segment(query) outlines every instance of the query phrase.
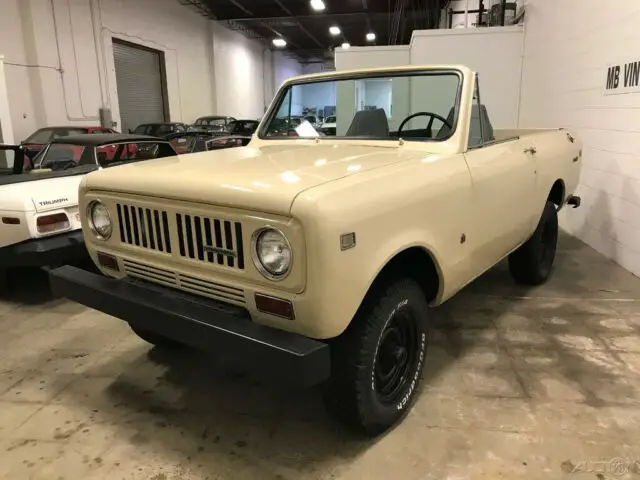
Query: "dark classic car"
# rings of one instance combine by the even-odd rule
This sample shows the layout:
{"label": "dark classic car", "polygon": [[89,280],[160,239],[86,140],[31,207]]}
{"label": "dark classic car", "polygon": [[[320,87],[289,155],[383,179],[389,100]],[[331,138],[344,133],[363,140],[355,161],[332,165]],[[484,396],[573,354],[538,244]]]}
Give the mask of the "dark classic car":
{"label": "dark classic car", "polygon": [[190,131],[192,132],[177,133],[166,138],[171,144],[178,154],[183,154],[243,146],[247,145],[251,139],[251,136],[236,135],[226,136],[215,136],[208,133]]}
{"label": "dark classic car", "polygon": [[134,129],[129,131],[130,133],[140,135],[147,135],[160,138],[167,138],[167,137],[177,133],[182,133],[188,131],[189,127],[185,124],[180,122],[162,122],[160,123],[154,123],[140,124]]}
{"label": "dark classic car", "polygon": [[259,121],[255,120],[235,120],[230,123],[229,128],[229,135],[249,136],[253,135],[259,125]]}
{"label": "dark classic car", "polygon": [[237,119],[229,116],[205,116],[197,119],[190,128],[191,131],[203,132],[210,133],[214,135],[225,135],[230,133],[229,130],[231,123]]}
{"label": "dark classic car", "polygon": [[48,143],[55,138],[72,135],[83,134],[110,133],[117,133],[114,129],[98,126],[52,126],[38,129],[23,141],[21,143],[25,150],[26,155],[32,158]]}

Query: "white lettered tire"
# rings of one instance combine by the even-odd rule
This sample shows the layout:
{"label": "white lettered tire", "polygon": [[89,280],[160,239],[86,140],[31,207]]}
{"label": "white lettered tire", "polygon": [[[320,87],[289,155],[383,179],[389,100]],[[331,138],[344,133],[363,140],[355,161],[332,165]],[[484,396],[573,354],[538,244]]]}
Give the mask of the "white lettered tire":
{"label": "white lettered tire", "polygon": [[325,386],[324,399],[328,410],[340,420],[353,426],[369,435],[380,434],[399,422],[409,411],[416,396],[426,356],[429,322],[428,306],[422,290],[416,282],[408,279],[400,279],[378,290],[379,295],[370,295],[360,308],[347,330],[339,337],[332,341],[332,376]]}

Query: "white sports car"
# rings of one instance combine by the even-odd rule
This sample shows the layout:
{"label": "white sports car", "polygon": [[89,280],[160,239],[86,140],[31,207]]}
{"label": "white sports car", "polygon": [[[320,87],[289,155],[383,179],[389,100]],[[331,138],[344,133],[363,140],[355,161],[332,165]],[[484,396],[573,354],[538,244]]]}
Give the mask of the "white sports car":
{"label": "white sports car", "polygon": [[78,188],[83,177],[90,172],[99,169],[142,160],[177,155],[169,142],[148,136],[117,134],[87,134],[56,138],[43,149],[31,162],[22,147],[11,145],[0,145],[0,275],[9,267],[28,266],[56,266],[87,255],[84,245],[78,211]]}

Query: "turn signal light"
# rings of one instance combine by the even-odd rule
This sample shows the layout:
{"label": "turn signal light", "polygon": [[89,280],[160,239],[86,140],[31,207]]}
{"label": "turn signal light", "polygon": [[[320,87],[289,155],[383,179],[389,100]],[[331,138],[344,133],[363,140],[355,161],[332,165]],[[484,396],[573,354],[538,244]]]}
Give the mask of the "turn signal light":
{"label": "turn signal light", "polygon": [[103,267],[117,272],[119,269],[117,258],[111,255],[105,254],[107,253],[97,252],[98,263]]}
{"label": "turn signal light", "polygon": [[257,293],[254,295],[256,307],[260,312],[266,313],[291,320],[295,319],[293,306],[290,301]]}
{"label": "turn signal light", "polygon": [[49,233],[62,230],[68,229],[70,225],[69,219],[65,213],[58,213],[56,214],[39,216],[36,221],[38,233]]}
{"label": "turn signal light", "polygon": [[20,224],[20,219],[15,217],[2,217],[2,223],[5,224],[12,225],[16,225]]}

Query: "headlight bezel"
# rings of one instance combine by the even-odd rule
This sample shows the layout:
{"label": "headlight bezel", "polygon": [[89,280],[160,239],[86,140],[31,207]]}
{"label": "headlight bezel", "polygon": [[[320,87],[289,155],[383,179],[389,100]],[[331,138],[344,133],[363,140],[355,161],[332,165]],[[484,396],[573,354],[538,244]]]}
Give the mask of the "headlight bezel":
{"label": "headlight bezel", "polygon": [[[110,239],[113,233],[113,222],[111,214],[106,204],[98,200],[93,200],[87,204],[86,210],[87,222],[90,230],[95,238],[99,240],[105,241]],[[110,230],[108,235],[104,235],[100,232],[99,232],[94,223],[93,214],[93,209],[98,205],[102,206],[105,210],[107,214],[109,220],[110,226]]]}
{"label": "headlight bezel", "polygon": [[[253,263],[257,270],[267,279],[278,282],[283,280],[288,277],[293,269],[294,261],[294,252],[289,239],[281,229],[270,225],[269,225],[256,229],[251,236],[251,255]],[[261,236],[270,231],[280,235],[290,252],[290,261],[287,269],[284,273],[278,274],[271,273],[264,265],[258,253],[258,243]]]}

